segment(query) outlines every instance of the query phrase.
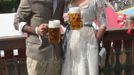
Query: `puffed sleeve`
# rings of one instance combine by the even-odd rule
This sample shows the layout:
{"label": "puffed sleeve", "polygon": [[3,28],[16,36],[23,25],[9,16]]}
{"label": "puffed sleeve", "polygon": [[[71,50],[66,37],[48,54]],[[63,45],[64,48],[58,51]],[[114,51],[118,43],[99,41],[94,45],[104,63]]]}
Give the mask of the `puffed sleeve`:
{"label": "puffed sleeve", "polygon": [[95,7],[96,13],[96,15],[98,22],[99,27],[104,26],[102,27],[106,27],[107,23],[106,25],[106,20],[105,9],[105,5],[103,0],[97,0],[95,4],[96,8]]}
{"label": "puffed sleeve", "polygon": [[[20,3],[14,18],[14,26],[16,30],[19,30],[20,27],[23,28],[21,27],[25,25],[22,24],[27,24],[30,20],[31,14],[31,10],[30,5],[28,1],[29,0],[20,0]],[[22,26],[20,26],[21,24]]]}

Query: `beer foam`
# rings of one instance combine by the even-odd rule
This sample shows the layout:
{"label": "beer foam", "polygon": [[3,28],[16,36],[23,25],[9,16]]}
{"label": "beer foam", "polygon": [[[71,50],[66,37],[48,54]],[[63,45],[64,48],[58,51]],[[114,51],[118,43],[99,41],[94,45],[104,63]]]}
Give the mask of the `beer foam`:
{"label": "beer foam", "polygon": [[49,21],[48,29],[49,28],[59,28],[60,26],[60,20],[53,20]]}
{"label": "beer foam", "polygon": [[80,7],[72,7],[70,8],[69,9],[69,13],[80,13]]}

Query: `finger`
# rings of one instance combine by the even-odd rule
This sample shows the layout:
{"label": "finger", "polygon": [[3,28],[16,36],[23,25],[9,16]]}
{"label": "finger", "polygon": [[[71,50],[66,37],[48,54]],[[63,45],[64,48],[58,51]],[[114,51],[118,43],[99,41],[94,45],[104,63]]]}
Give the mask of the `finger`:
{"label": "finger", "polygon": [[42,25],[41,29],[44,30],[46,30],[47,29],[47,25]]}
{"label": "finger", "polygon": [[44,23],[43,25],[42,23],[43,27],[47,27],[49,25],[47,24]]}
{"label": "finger", "polygon": [[46,35],[48,36],[49,33],[47,31]]}

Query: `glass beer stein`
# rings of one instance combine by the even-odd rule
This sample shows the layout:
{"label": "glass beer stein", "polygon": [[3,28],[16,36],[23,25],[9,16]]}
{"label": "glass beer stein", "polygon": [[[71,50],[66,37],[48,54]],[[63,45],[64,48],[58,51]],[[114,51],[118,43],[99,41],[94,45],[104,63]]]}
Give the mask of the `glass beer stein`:
{"label": "glass beer stein", "polygon": [[68,13],[69,17],[70,29],[73,30],[79,30],[82,26],[81,15],[80,11],[80,7],[73,7],[69,8],[69,15]]}
{"label": "glass beer stein", "polygon": [[60,20],[50,20],[48,26],[48,39],[49,43],[55,44],[60,43]]}

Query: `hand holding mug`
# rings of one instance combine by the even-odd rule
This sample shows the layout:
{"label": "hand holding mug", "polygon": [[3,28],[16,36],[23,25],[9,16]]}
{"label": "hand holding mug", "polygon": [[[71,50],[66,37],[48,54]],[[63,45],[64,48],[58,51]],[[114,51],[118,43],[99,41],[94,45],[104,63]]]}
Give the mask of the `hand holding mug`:
{"label": "hand holding mug", "polygon": [[37,34],[42,36],[46,35],[48,31],[48,26],[47,28],[48,24],[42,24],[37,27],[36,28],[36,32]]}

